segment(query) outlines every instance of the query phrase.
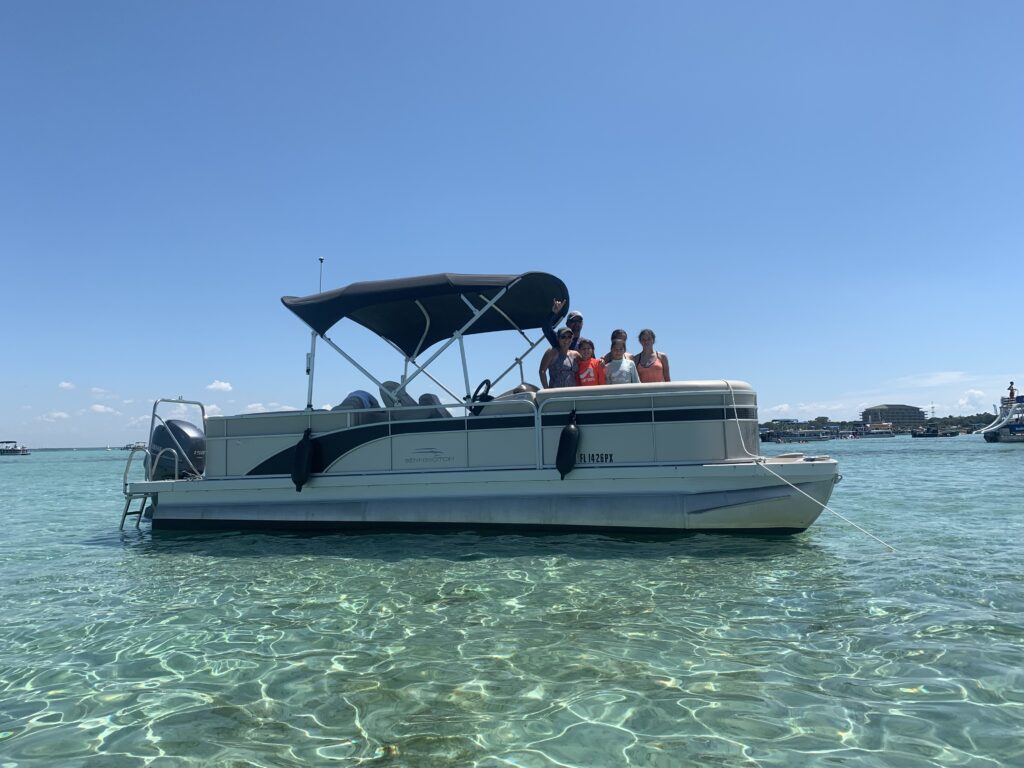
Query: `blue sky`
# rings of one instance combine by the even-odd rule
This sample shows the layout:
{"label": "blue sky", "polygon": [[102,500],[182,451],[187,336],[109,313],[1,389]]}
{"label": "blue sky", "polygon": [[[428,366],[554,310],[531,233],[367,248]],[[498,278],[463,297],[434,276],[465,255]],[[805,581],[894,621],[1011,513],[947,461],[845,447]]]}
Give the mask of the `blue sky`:
{"label": "blue sky", "polygon": [[[308,329],[279,304],[280,296],[315,292],[319,257],[324,257],[324,286],[426,273],[550,271],[562,277],[600,350],[614,327],[654,328],[676,378],[743,378],[758,389],[761,417],[855,418],[865,406],[894,401],[952,414],[988,411],[1012,378],[1024,382],[1016,340],[1015,270],[1024,240],[1024,4],[991,2],[731,3],[482,2],[10,2],[0,3],[0,301],[0,436],[37,447],[117,444],[143,439],[153,398],[179,395],[204,401],[220,414],[305,405]],[[368,383],[321,345],[314,404],[333,403]],[[385,379],[400,376],[400,358],[343,323],[329,335]],[[511,339],[473,340],[473,383],[502,369],[521,348]],[[538,350],[526,364],[535,382]]]}

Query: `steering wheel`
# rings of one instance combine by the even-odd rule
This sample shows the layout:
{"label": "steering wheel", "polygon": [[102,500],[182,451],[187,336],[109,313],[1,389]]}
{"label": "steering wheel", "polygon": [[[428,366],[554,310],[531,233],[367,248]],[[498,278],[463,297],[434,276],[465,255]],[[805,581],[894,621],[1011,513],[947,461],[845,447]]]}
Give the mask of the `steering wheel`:
{"label": "steering wheel", "polygon": [[[477,387],[472,396],[472,402],[486,402],[494,399],[488,394],[493,383],[488,379],[484,379]],[[482,411],[484,406],[477,406],[469,409],[473,416],[478,416]]]}
{"label": "steering wheel", "polygon": [[484,402],[490,400],[489,392],[492,385],[491,379],[484,379],[477,387],[472,396],[472,402]]}

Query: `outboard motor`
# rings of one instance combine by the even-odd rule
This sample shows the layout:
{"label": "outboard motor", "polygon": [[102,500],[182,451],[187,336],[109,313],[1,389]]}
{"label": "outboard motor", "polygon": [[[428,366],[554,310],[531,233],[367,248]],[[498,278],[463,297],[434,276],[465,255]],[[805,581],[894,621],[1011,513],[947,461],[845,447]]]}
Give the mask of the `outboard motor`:
{"label": "outboard motor", "polygon": [[[152,462],[163,449],[171,449],[163,452],[150,474],[152,480],[166,480],[197,476],[196,471],[201,475],[205,470],[206,442],[204,433],[197,426],[182,420],[168,420],[157,425],[153,432],[149,447],[149,461]],[[178,470],[177,478],[175,474],[176,463]],[[177,463],[174,457],[177,453]]]}

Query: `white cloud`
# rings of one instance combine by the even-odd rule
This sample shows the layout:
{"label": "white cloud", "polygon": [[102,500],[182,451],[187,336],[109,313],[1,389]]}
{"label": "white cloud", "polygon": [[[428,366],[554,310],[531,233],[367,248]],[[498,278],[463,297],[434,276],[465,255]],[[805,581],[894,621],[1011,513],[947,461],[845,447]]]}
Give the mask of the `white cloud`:
{"label": "white cloud", "polygon": [[965,382],[969,378],[965,372],[957,371],[943,371],[920,374],[897,378],[894,382],[896,386],[907,388],[922,388],[944,386]]}
{"label": "white cloud", "polygon": [[207,417],[208,416],[218,416],[222,414],[222,410],[218,405],[214,404],[210,404],[205,407]]}
{"label": "white cloud", "polygon": [[110,391],[100,387],[92,387],[90,391],[93,397],[97,399],[110,400],[118,399],[118,395]]}
{"label": "white cloud", "polygon": [[75,386],[73,383],[66,381],[62,381],[58,384],[58,388],[64,390],[71,390],[75,388]]}
{"label": "white cloud", "polygon": [[52,411],[37,417],[41,420],[50,423],[70,418],[68,413],[58,411]]}
{"label": "white cloud", "polygon": [[262,413],[276,411],[294,411],[299,409],[294,407],[273,402],[269,403],[253,403],[246,406],[246,411],[252,413]]}
{"label": "white cloud", "polygon": [[228,382],[218,380],[214,380],[212,383],[207,385],[206,389],[210,390],[226,392],[232,391],[232,385]]}
{"label": "white cloud", "polygon": [[[759,409],[758,418],[762,421],[768,421],[772,419],[798,419],[805,420],[816,419],[820,416],[825,416],[836,421],[855,421],[859,417],[849,415],[854,412],[845,402],[799,402],[795,405],[787,402],[783,402],[769,408]],[[865,405],[856,410],[857,415],[865,409]]]}
{"label": "white cloud", "polygon": [[119,414],[116,410],[108,406],[104,405],[96,404],[92,404],[89,409],[91,412],[105,414]]}
{"label": "white cloud", "polygon": [[[159,414],[165,418],[171,418],[182,419],[197,422],[201,413],[199,407],[183,403],[173,403],[174,407],[168,411],[160,410]],[[170,404],[165,404],[163,407]]]}
{"label": "white cloud", "polygon": [[985,402],[985,392],[975,389],[971,389],[964,392],[964,394],[958,399],[957,403],[962,412],[977,413],[987,411],[987,406]]}
{"label": "white cloud", "polygon": [[135,400],[131,399],[125,399],[127,400],[122,400],[122,404],[128,405],[129,404],[133,404]]}

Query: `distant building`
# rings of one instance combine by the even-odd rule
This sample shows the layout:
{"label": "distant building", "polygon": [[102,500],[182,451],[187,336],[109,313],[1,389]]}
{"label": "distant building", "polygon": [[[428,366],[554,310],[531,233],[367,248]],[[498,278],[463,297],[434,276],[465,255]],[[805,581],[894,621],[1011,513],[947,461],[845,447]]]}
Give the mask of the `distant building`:
{"label": "distant building", "polygon": [[866,408],[861,414],[861,420],[864,424],[883,422],[891,423],[896,429],[906,429],[925,425],[926,417],[924,410],[918,407],[898,404],[884,404]]}

